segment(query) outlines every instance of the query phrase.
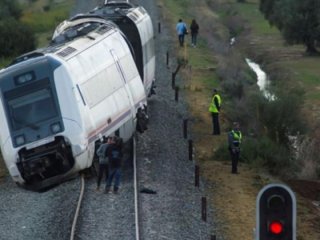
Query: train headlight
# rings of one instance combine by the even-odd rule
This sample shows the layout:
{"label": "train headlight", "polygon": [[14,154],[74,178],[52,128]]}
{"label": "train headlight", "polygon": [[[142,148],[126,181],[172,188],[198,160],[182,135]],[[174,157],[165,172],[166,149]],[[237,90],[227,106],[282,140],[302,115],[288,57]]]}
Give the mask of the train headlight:
{"label": "train headlight", "polygon": [[56,123],[55,123],[51,125],[51,129],[52,133],[57,133],[61,131],[61,126],[59,122],[58,122]]}
{"label": "train headlight", "polygon": [[25,140],[24,135],[20,135],[16,137],[15,138],[15,142],[17,146],[23,145],[25,142]]}
{"label": "train headlight", "polygon": [[36,79],[35,73],[32,70],[31,72],[27,72],[20,75],[14,77],[15,83],[17,85],[21,85],[34,80]]}

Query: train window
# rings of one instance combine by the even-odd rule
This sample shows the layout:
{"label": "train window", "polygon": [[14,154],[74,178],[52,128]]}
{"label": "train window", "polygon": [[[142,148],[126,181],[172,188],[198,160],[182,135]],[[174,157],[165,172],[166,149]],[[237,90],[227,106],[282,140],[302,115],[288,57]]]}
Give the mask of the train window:
{"label": "train window", "polygon": [[37,123],[50,119],[57,116],[58,114],[55,102],[52,95],[51,89],[47,86],[44,88],[28,89],[28,91],[24,90],[16,91],[19,89],[15,89],[5,95],[10,96],[10,97],[7,101],[10,118],[11,125],[14,131],[25,127],[30,127],[34,129],[38,129]]}
{"label": "train window", "polygon": [[123,85],[122,79],[120,77],[116,64],[112,64],[98,73],[93,76],[87,81],[81,85],[85,99],[86,99],[88,104],[90,108],[94,107],[96,105],[114,92],[121,88]]}

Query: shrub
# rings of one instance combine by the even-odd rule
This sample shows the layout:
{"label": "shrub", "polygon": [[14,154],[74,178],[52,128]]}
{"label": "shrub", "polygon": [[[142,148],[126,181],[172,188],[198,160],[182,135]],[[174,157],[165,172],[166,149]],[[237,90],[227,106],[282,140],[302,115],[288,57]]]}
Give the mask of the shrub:
{"label": "shrub", "polygon": [[299,176],[303,178],[307,178],[311,179],[316,178],[320,178],[320,157],[319,153],[320,137],[320,125],[318,124],[317,124],[311,133],[310,136],[303,136],[299,137],[297,142],[296,145],[296,152],[297,158],[300,164],[299,171]]}
{"label": "shrub", "polygon": [[244,139],[242,146],[242,152],[241,154],[244,161],[256,166],[263,168],[272,174],[285,176],[292,175],[295,170],[296,166],[296,161],[290,157],[290,153],[288,149],[276,143],[269,138],[265,136],[261,136],[261,137],[257,139],[253,138]]}
{"label": "shrub", "polygon": [[13,18],[18,19],[21,17],[22,12],[18,5],[17,1],[15,0],[1,0],[0,3],[0,21],[5,20],[9,18]]}
{"label": "shrub", "polygon": [[274,101],[268,101],[260,102],[259,110],[260,112],[260,119],[263,124],[266,128],[268,137],[277,143],[281,144],[289,148],[289,135],[297,135],[297,132],[303,133],[305,130],[304,126],[305,126],[301,116],[301,110],[304,100],[303,91],[293,89],[288,92],[284,93],[278,93]]}
{"label": "shrub", "polygon": [[18,55],[35,49],[35,37],[33,31],[26,25],[21,23],[14,19],[7,19],[9,20],[4,20],[0,22],[0,46],[1,46],[0,50],[0,54],[2,57],[6,57]]}

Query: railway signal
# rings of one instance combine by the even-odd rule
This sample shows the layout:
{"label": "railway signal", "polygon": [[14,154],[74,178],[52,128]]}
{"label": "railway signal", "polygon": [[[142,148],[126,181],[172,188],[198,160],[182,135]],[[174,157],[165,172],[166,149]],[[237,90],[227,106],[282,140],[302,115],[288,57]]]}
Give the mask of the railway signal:
{"label": "railway signal", "polygon": [[282,184],[270,184],[261,189],[257,197],[256,204],[256,240],[296,240],[296,200],[294,194],[290,188]]}

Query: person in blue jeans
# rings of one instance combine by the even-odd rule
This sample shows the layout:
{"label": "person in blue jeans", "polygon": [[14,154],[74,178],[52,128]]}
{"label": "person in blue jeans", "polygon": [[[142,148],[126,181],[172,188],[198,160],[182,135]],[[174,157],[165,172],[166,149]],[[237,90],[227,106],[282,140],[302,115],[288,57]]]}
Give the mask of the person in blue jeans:
{"label": "person in blue jeans", "polygon": [[187,35],[187,28],[186,24],[181,20],[183,19],[179,19],[179,20],[176,26],[176,30],[178,35],[179,43],[181,47],[184,46],[184,37],[186,33]]}
{"label": "person in blue jeans", "polygon": [[114,177],[113,193],[118,193],[120,183],[121,173],[122,152],[122,139],[118,137],[114,136],[116,137],[113,137],[111,143],[108,148],[109,167],[108,178],[106,182],[106,186],[105,193],[109,193],[111,190],[112,183]]}
{"label": "person in blue jeans", "polygon": [[106,182],[108,178],[108,158],[107,154],[108,152],[107,150],[109,146],[111,143],[111,138],[104,138],[103,141],[96,152],[96,153],[99,158],[99,170],[98,174],[96,191],[98,191],[100,190],[100,186],[103,175],[104,174],[105,174]]}

